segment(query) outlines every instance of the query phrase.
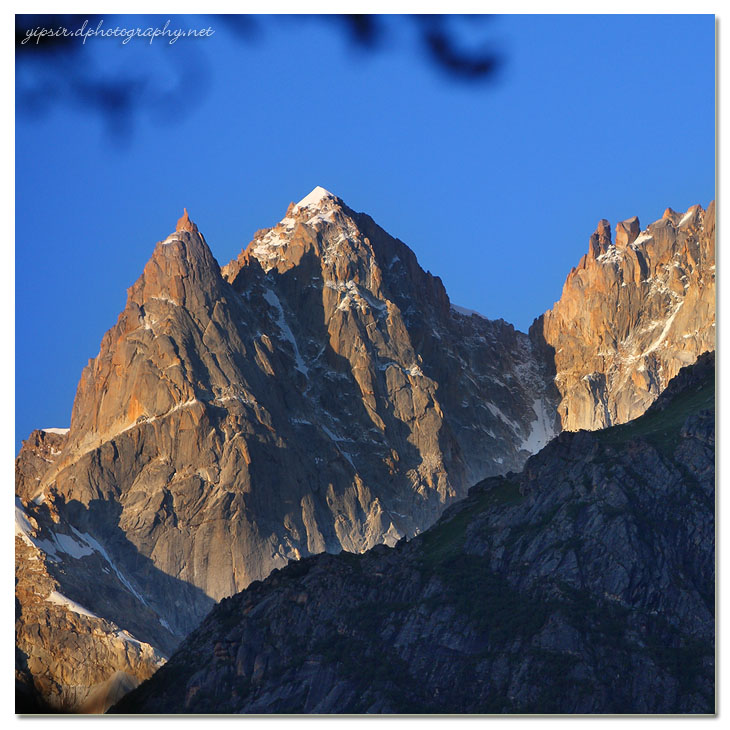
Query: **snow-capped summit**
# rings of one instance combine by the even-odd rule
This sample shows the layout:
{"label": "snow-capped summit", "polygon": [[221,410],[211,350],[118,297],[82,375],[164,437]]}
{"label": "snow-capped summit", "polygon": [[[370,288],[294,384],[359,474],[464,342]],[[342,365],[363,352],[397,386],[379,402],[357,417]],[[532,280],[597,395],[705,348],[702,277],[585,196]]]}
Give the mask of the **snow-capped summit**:
{"label": "snow-capped summit", "polygon": [[[421,267],[413,250],[322,187],[316,187],[272,227],[259,230],[238,257],[221,268],[186,212],[166,246],[156,245],[120,316],[81,375],[69,434],[33,431],[16,460],[16,490],[25,514],[39,522],[39,535],[33,545],[16,536],[18,657],[54,659],[15,667],[48,704],[75,710],[118,670],[142,682],[157,668],[152,649],[131,664],[131,642],[118,642],[121,629],[166,655],[210,612],[213,604],[295,560],[324,551],[359,552],[421,533],[454,501],[484,478],[521,470],[529,455],[562,429],[593,429],[631,420],[652,402],[679,368],[714,346],[714,203],[686,219],[678,212],[634,240],[639,220],[623,220],[615,247],[608,221],[602,221],[586,255],[569,275],[559,302],[524,334],[502,320],[492,321],[452,305],[441,280]],[[101,618],[75,613],[79,607]]]}
{"label": "snow-capped summit", "polygon": [[336,197],[332,193],[320,186],[317,186],[306,196],[296,204],[295,208],[300,208],[312,206],[315,206],[320,203],[323,199]]}

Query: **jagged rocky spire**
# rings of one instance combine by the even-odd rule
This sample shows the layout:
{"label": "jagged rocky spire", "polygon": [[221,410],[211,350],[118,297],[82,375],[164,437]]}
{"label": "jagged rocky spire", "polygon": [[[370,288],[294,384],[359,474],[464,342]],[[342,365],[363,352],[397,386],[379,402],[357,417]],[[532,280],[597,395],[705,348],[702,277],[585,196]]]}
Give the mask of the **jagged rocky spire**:
{"label": "jagged rocky spire", "polygon": [[632,217],[616,224],[616,235],[615,242],[617,247],[624,248],[634,242],[640,233],[640,224],[637,216]]}
{"label": "jagged rocky spire", "polygon": [[596,230],[590,239],[589,245],[591,254],[594,258],[606,252],[611,244],[611,230],[610,223],[605,219],[601,219],[598,223]]}
{"label": "jagged rocky spire", "polygon": [[184,212],[182,217],[177,221],[176,228],[177,232],[187,231],[193,233],[197,233],[198,231],[197,225],[191,220],[188,213],[186,208],[184,208]]}

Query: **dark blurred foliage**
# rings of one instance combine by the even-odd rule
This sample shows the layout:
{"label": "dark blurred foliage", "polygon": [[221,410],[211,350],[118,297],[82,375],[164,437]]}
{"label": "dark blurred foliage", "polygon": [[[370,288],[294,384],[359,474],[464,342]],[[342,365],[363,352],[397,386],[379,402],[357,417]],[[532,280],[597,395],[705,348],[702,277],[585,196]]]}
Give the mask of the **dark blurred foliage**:
{"label": "dark blurred foliage", "polygon": [[[180,103],[192,97],[203,99],[212,71],[202,43],[179,42],[165,47],[171,52],[163,55],[170,68],[162,69],[152,63],[135,70],[111,71],[94,66],[92,54],[84,53],[82,38],[58,36],[32,37],[23,43],[30,30],[39,28],[76,30],[87,20],[87,28],[94,29],[102,19],[105,27],[162,27],[168,16],[35,15],[15,15],[16,101],[18,111],[35,117],[63,104],[80,107],[99,114],[117,142],[132,133],[135,115],[144,113],[159,121],[177,119],[189,105]],[[353,15],[302,15],[284,16],[240,15],[176,16],[170,27],[198,27],[209,25],[218,32],[222,27],[241,44],[257,43],[267,32],[275,31],[285,23],[319,22],[329,25],[350,47],[370,54],[408,42],[408,31],[415,34],[418,50],[425,62],[454,81],[475,84],[493,81],[502,61],[501,55],[484,37],[483,29],[491,15],[421,15],[401,16]],[[105,38],[104,42],[121,43],[122,39]],[[136,37],[131,43],[144,43],[145,39]],[[169,75],[176,80],[170,89]],[[87,43],[100,41],[92,38]]]}
{"label": "dark blurred foliage", "polygon": [[[491,78],[498,68],[500,57],[495,51],[488,48],[469,51],[459,47],[459,38],[455,37],[453,28],[447,25],[450,16],[436,15],[423,15],[416,18],[421,22],[422,32],[422,40],[432,62],[454,77],[469,81],[479,81]],[[478,19],[486,16],[461,16],[462,19]]]}

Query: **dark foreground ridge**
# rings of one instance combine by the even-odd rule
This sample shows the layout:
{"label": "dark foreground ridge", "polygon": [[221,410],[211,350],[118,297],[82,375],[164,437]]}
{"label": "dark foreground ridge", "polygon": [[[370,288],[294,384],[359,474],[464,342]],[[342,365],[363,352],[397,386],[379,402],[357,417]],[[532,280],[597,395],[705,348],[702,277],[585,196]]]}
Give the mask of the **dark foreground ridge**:
{"label": "dark foreground ridge", "polygon": [[714,353],[707,353],[693,366],[683,370],[655,408],[628,424],[596,432],[563,433],[529,461],[522,473],[490,478],[473,487],[466,499],[448,509],[432,529],[391,549],[381,545],[364,554],[319,555],[296,562],[218,604],[162,668],[110,710],[117,713],[714,713]]}

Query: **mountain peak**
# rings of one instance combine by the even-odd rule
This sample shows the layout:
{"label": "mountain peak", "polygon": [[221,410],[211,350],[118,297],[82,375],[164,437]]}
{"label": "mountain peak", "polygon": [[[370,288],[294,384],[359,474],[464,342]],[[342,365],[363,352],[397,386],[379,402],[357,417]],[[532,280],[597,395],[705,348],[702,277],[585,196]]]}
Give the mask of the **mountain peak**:
{"label": "mountain peak", "polygon": [[615,240],[617,248],[624,248],[634,242],[640,233],[640,224],[637,216],[632,217],[616,224],[616,236]]}
{"label": "mountain peak", "polygon": [[185,231],[192,232],[198,232],[197,225],[190,219],[186,208],[184,208],[184,212],[182,217],[177,221],[176,228],[177,232]]}
{"label": "mountain peak", "polygon": [[609,222],[605,219],[601,219],[598,223],[597,227],[590,239],[589,246],[589,252],[592,258],[596,258],[607,251],[611,244],[611,227]]}
{"label": "mountain peak", "polygon": [[332,193],[320,186],[317,186],[306,196],[296,204],[295,208],[300,208],[314,206],[318,205],[323,200],[327,198],[336,198]]}
{"label": "mountain peak", "polygon": [[601,219],[598,223],[594,235],[607,238],[610,242],[611,236],[611,227],[609,221],[605,219]]}
{"label": "mountain peak", "polygon": [[662,218],[662,220],[667,219],[672,220],[676,218],[679,214],[670,207],[667,207],[664,212]]}

